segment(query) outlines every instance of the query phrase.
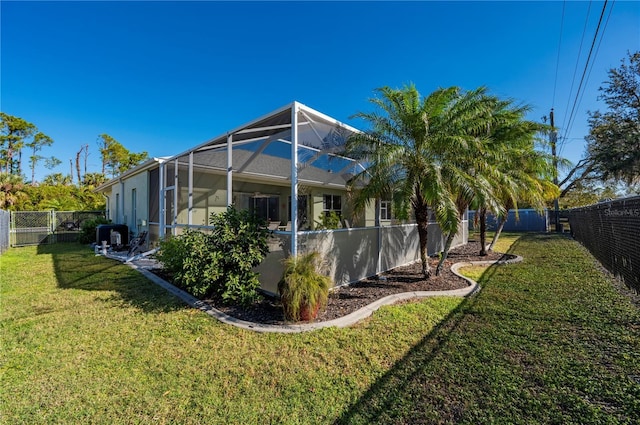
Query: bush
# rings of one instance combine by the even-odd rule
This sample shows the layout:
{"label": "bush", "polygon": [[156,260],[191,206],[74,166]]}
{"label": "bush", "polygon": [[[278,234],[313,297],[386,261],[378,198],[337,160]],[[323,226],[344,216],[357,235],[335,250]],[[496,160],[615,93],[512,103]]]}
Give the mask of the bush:
{"label": "bush", "polygon": [[209,276],[215,275],[217,264],[217,255],[211,251],[211,245],[210,236],[199,231],[187,230],[180,236],[167,238],[160,243],[160,250],[156,255],[159,261],[163,264],[163,268],[171,274],[175,284],[198,298],[211,295],[211,282]]}
{"label": "bush", "polygon": [[265,222],[245,210],[238,211],[233,207],[228,207],[226,211],[218,214],[214,213],[210,216],[210,224],[214,226],[211,236],[214,241],[216,251],[220,253],[219,262],[219,275],[216,282],[219,289],[219,294],[224,302],[238,302],[245,304],[255,301],[258,295],[257,291],[260,285],[258,278],[258,273],[252,272],[253,268],[261,263],[269,251],[267,240],[269,233]]}
{"label": "bush", "polygon": [[246,211],[238,211],[230,206],[225,212],[211,215],[210,222],[214,227],[211,234],[188,230],[181,235],[161,242],[157,256],[166,271],[172,274],[176,284],[197,297],[217,296],[224,303],[232,303],[249,304],[257,299],[259,285],[258,274],[251,269],[260,264],[268,252],[267,236],[268,232],[263,223]]}
{"label": "bush", "polygon": [[318,230],[328,230],[339,229],[341,220],[339,215],[335,211],[331,211],[327,213],[321,213],[319,217],[318,217],[320,221],[315,223],[317,223],[316,228]]}
{"label": "bush", "polygon": [[311,320],[315,318],[319,309],[324,307],[327,301],[329,288],[331,284],[330,278],[319,273],[320,254],[316,252],[306,254],[288,258],[285,262],[285,269],[282,278],[278,284],[278,290],[281,297],[285,318],[289,320]]}
{"label": "bush", "polygon": [[111,221],[103,217],[97,217],[97,218],[89,220],[84,221],[81,225],[81,231],[78,239],[80,243],[91,243],[96,242],[96,229],[98,225],[111,223]]}

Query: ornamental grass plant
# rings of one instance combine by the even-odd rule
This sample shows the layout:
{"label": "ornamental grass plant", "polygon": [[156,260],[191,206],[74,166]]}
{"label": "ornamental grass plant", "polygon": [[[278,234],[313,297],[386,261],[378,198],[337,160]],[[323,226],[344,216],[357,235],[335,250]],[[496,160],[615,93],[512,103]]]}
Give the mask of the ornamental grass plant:
{"label": "ornamental grass plant", "polygon": [[303,320],[307,321],[315,318],[319,309],[326,306],[329,288],[332,282],[329,277],[322,275],[319,271],[321,263],[321,258],[318,252],[309,253],[287,258],[284,263],[285,267],[282,278],[278,284],[278,290],[280,295],[285,317],[288,320],[298,321]]}

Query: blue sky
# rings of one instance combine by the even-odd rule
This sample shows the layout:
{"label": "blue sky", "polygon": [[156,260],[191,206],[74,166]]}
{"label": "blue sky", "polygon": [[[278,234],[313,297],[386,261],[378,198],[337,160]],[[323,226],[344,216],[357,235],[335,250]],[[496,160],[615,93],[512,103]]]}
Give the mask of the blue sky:
{"label": "blue sky", "polygon": [[[174,155],[295,100],[361,129],[364,125],[350,118],[355,112],[371,110],[368,100],[377,86],[399,87],[412,82],[424,96],[439,87],[456,85],[469,90],[485,84],[491,92],[533,106],[529,118],[538,120],[555,106],[556,122],[563,136],[604,2],[136,2],[21,2],[1,1],[0,107],[3,112],[29,120],[56,142],[41,155],[58,157],[64,164],[54,171],[69,173],[69,161],[83,144],[89,144],[89,171],[99,171],[100,161],[96,140],[99,134],[108,133],[133,152],[147,151],[151,157]],[[588,133],[587,111],[605,107],[598,99],[598,88],[607,78],[607,69],[618,66],[627,51],[640,50],[640,2],[608,2],[591,70],[573,123],[561,146],[562,155],[576,163],[584,151],[584,136]],[[51,172],[39,166],[36,181]]]}

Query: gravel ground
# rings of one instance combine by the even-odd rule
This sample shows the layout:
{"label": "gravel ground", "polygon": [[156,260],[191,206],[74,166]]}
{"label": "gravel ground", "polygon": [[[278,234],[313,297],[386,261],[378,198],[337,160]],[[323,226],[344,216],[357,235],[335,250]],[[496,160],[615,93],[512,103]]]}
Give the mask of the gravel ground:
{"label": "gravel ground", "polygon": [[[326,321],[347,315],[385,296],[397,293],[417,291],[433,291],[457,289],[468,286],[466,281],[452,273],[450,269],[452,264],[463,261],[499,260],[504,256],[500,253],[491,253],[487,256],[481,257],[477,255],[481,245],[477,242],[470,242],[464,246],[458,247],[451,251],[442,272],[439,276],[432,275],[429,279],[424,279],[421,273],[421,266],[420,262],[405,266],[399,267],[383,274],[383,279],[374,277],[346,286],[336,288],[330,292],[326,309],[320,312],[316,321]],[[249,307],[219,305],[213,300],[204,300],[215,308],[231,316],[248,321],[267,324],[285,324],[281,306],[278,300],[273,298],[267,298]],[[434,274],[438,258],[430,258],[430,265]]]}

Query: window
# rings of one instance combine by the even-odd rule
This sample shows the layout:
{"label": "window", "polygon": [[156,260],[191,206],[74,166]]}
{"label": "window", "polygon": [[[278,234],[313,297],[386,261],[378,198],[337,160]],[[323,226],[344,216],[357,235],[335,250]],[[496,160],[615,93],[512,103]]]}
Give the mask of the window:
{"label": "window", "polygon": [[332,195],[324,194],[323,197],[323,211],[326,216],[332,211],[336,212],[340,217],[341,213],[341,195]]}
{"label": "window", "polygon": [[380,219],[383,220],[390,220],[392,219],[391,208],[391,201],[381,201],[380,204]]}
{"label": "window", "polygon": [[[298,228],[302,228],[306,225],[308,220],[307,216],[308,204],[308,199],[307,195],[298,195],[297,199],[298,219],[297,217],[298,223]],[[288,220],[291,221],[292,216],[291,212],[292,208],[291,197],[290,195],[288,198]]]}
{"label": "window", "polygon": [[249,211],[261,219],[267,221],[279,221],[279,197],[265,195],[263,196],[249,197]]}

